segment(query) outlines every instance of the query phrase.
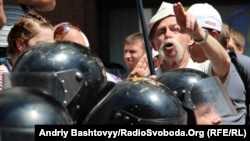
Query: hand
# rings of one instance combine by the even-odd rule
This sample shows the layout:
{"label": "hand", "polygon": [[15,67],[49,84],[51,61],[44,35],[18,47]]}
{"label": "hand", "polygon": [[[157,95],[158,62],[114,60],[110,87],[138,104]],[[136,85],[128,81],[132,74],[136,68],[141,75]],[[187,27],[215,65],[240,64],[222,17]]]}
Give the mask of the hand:
{"label": "hand", "polygon": [[135,67],[128,76],[129,77],[142,77],[146,76],[150,74],[149,69],[149,67],[147,57],[145,53],[140,59]]}
{"label": "hand", "polygon": [[201,28],[195,16],[189,13],[186,13],[184,8],[180,2],[176,3],[175,3],[173,7],[174,9],[175,14],[178,25],[180,25],[182,32],[189,34],[193,36],[194,36],[195,33],[199,32],[200,27]]}

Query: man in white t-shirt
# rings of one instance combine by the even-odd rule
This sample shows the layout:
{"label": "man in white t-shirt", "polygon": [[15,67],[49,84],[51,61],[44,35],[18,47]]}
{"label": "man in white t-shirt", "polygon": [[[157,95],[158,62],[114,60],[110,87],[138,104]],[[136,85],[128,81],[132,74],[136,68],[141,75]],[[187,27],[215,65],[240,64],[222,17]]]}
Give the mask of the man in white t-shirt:
{"label": "man in white t-shirt", "polygon": [[[151,46],[157,51],[159,51],[159,57],[161,58],[162,62],[161,66],[156,70],[156,76],[164,72],[172,69],[181,68],[193,68],[204,72],[210,75],[215,75],[219,77],[222,82],[225,82],[228,73],[230,68],[230,58],[228,54],[219,42],[215,39],[205,30],[200,26],[195,16],[189,13],[186,13],[181,3],[177,3],[173,4],[165,2],[162,2],[161,6],[153,17],[152,17],[147,25],[148,29]],[[202,63],[197,63],[192,60],[190,56],[189,49],[195,43],[200,45],[206,56],[208,57],[209,61]],[[146,73],[141,73],[142,69],[137,66],[131,73],[140,75],[143,74],[145,77]],[[143,55],[139,62],[144,60]]]}

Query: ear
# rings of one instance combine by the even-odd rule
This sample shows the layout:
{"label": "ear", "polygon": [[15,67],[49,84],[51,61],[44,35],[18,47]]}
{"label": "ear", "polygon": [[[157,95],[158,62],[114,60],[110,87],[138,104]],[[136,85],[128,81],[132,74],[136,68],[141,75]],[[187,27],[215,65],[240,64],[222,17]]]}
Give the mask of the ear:
{"label": "ear", "polygon": [[227,51],[229,48],[229,40],[231,39],[227,39],[225,43],[225,47],[223,46]]}
{"label": "ear", "polygon": [[190,37],[189,35],[189,39],[188,46],[190,46],[194,45],[194,40],[191,35]]}
{"label": "ear", "polygon": [[239,47],[241,48],[237,48],[239,53],[242,54],[244,53],[244,47]]}
{"label": "ear", "polygon": [[154,50],[158,51],[160,49],[157,49],[152,41],[150,41],[150,45]]}
{"label": "ear", "polygon": [[210,33],[210,35],[214,37],[216,39],[217,39],[219,34],[218,31],[217,31],[213,29]]}
{"label": "ear", "polygon": [[23,52],[25,48],[25,40],[24,39],[19,37],[19,38],[16,39],[16,45],[17,49],[21,52]]}

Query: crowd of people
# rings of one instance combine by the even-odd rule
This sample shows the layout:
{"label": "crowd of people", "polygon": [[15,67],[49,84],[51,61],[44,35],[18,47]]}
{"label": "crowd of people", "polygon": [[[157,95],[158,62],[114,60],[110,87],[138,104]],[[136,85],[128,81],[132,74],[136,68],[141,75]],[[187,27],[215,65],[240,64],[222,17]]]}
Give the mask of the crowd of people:
{"label": "crowd of people", "polygon": [[[195,3],[186,10],[180,2],[174,3],[162,2],[159,8],[147,24],[152,54],[152,60],[148,60],[144,42],[143,33],[139,32],[132,33],[124,39],[124,61],[130,73],[124,78],[108,72],[102,61],[92,50],[87,37],[76,23],[64,22],[53,25],[46,19],[31,9],[38,8],[35,10],[52,10],[56,4],[55,0],[39,1],[35,3],[24,1],[7,1],[0,0],[0,46],[6,46],[6,59],[0,67],[0,102],[5,103],[0,105],[0,111],[14,102],[3,101],[9,98],[13,99],[18,98],[15,102],[25,103],[23,98],[28,97],[35,103],[44,102],[52,111],[50,98],[54,100],[55,108],[59,108],[61,112],[52,118],[58,118],[63,120],[54,123],[49,120],[45,124],[65,124],[69,125],[76,124],[148,124],[165,125],[169,124],[222,125],[247,125],[249,120],[250,66],[250,58],[243,54],[245,39],[241,33],[224,23],[218,11],[211,5],[207,3]],[[8,117],[6,111],[0,120],[0,130],[3,140],[11,138],[9,130],[1,130]],[[22,11],[12,22],[7,8],[12,6]],[[149,67],[149,61],[154,61],[155,74],[150,74]],[[34,120],[33,125],[41,121]],[[45,97],[39,97],[39,95],[50,95]]]}

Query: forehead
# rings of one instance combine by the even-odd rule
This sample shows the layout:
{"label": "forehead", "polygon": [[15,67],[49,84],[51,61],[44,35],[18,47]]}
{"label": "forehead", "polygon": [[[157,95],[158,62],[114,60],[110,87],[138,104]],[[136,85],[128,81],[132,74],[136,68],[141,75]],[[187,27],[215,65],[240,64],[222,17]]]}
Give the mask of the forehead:
{"label": "forehead", "polygon": [[142,43],[139,41],[135,41],[137,42],[126,43],[124,46],[124,48],[137,49],[142,49],[144,47]]}
{"label": "forehead", "polygon": [[176,17],[174,16],[170,16],[166,17],[161,20],[155,25],[156,27],[157,28],[163,26],[167,26],[176,25],[177,24]]}
{"label": "forehead", "polygon": [[155,32],[159,29],[165,27],[173,26],[177,24],[176,17],[172,15],[170,16],[168,16],[162,19],[155,24],[152,29],[150,33],[150,36],[154,35]]}

